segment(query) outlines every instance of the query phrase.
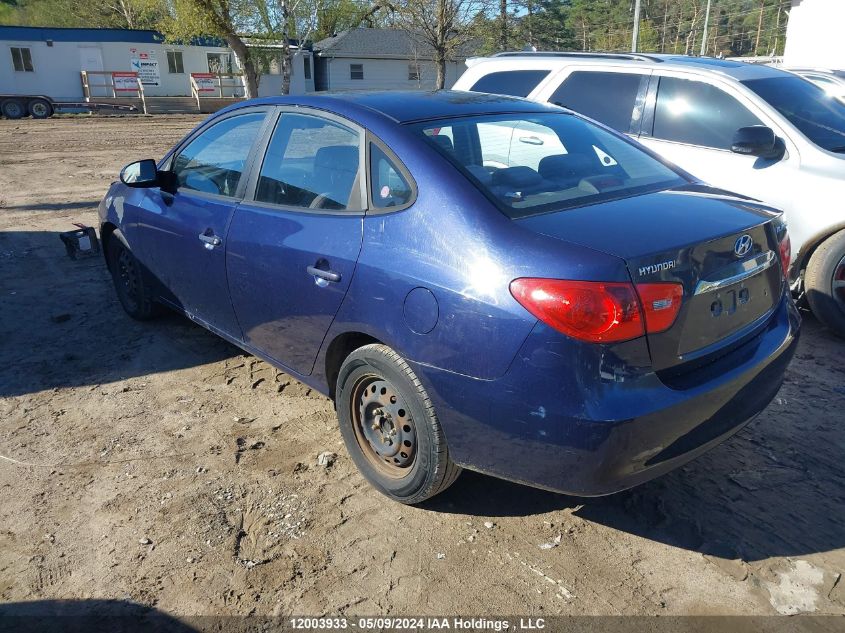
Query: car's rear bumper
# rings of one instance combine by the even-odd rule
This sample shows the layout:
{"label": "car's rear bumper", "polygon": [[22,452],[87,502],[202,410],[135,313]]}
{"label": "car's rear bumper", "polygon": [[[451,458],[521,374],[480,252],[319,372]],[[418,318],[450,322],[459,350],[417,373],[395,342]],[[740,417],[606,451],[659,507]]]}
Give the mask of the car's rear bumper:
{"label": "car's rear bumper", "polygon": [[754,337],[707,367],[701,380],[685,378],[683,388],[669,386],[656,373],[645,371],[616,376],[604,366],[608,359],[566,354],[565,348],[554,348],[551,341],[560,337],[541,325],[534,329],[505,377],[491,381],[477,380],[420,365],[414,367],[428,388],[444,428],[452,459],[466,468],[552,490],[586,496],[610,494],[644,482],[680,466],[731,436],[761,412],[777,393],[798,341],[800,317],[791,299],[784,297],[764,327]]}

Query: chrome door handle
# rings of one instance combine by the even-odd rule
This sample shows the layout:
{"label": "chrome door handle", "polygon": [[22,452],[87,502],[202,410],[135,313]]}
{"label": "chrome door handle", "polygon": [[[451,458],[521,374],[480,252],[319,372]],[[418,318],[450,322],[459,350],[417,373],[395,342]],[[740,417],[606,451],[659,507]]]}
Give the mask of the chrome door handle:
{"label": "chrome door handle", "polygon": [[218,237],[214,235],[208,235],[203,233],[198,236],[200,240],[204,243],[206,248],[211,249],[218,246],[222,245],[222,240]]}
{"label": "chrome door handle", "polygon": [[305,269],[308,274],[327,281],[336,283],[341,280],[341,275],[336,272],[328,270],[323,270],[314,266],[309,266]]}

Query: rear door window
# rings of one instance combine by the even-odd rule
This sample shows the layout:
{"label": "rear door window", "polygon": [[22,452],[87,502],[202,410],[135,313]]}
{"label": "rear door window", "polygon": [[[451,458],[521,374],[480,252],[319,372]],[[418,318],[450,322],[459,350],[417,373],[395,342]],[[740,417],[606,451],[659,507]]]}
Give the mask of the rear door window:
{"label": "rear door window", "polygon": [[575,71],[569,75],[553,94],[550,101],[578,112],[622,132],[637,132],[631,128],[634,110],[638,95],[648,79],[648,75],[616,72]]}
{"label": "rear door window", "polygon": [[358,132],[336,122],[314,116],[288,113],[283,113],[273,133],[260,172],[255,197],[256,201],[296,208],[334,210],[360,209],[359,158],[359,136]]}
{"label": "rear door window", "polygon": [[653,138],[718,149],[730,150],[735,133],[739,128],[764,124],[759,119],[733,97],[717,87],[698,81],[667,77],[660,77],[654,116]]}
{"label": "rear door window", "polygon": [[478,80],[470,89],[471,91],[522,97],[527,97],[549,74],[550,70],[515,70],[489,73]]}

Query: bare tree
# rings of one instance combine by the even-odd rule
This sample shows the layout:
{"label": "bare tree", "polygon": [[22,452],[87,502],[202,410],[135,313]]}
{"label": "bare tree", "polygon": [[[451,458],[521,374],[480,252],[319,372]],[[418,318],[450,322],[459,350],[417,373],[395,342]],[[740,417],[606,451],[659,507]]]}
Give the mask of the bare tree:
{"label": "bare tree", "polygon": [[472,25],[472,18],[485,8],[485,0],[403,0],[394,5],[396,23],[431,51],[436,70],[436,88],[440,89],[445,86],[447,62],[456,58],[461,48],[473,38]]}
{"label": "bare tree", "polygon": [[281,47],[281,55],[278,59],[281,72],[281,94],[289,94],[293,65],[293,51],[290,43],[291,39],[298,39],[300,51],[317,28],[318,16],[323,4],[322,0],[268,0],[257,2],[259,23],[265,37],[274,43],[277,39]]}

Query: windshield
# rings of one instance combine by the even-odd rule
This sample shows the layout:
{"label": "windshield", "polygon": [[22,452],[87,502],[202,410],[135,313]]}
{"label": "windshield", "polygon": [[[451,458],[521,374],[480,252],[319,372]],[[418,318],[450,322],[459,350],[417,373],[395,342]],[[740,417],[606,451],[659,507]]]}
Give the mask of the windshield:
{"label": "windshield", "polygon": [[427,122],[415,125],[422,135],[469,178],[510,217],[516,218],[647,193],[685,184],[686,179],[633,144],[573,115],[549,114],[483,116]]}
{"label": "windshield", "polygon": [[748,80],[743,83],[772,106],[813,143],[826,150],[836,152],[845,152],[845,105],[818,86],[800,77],[784,77]]}

